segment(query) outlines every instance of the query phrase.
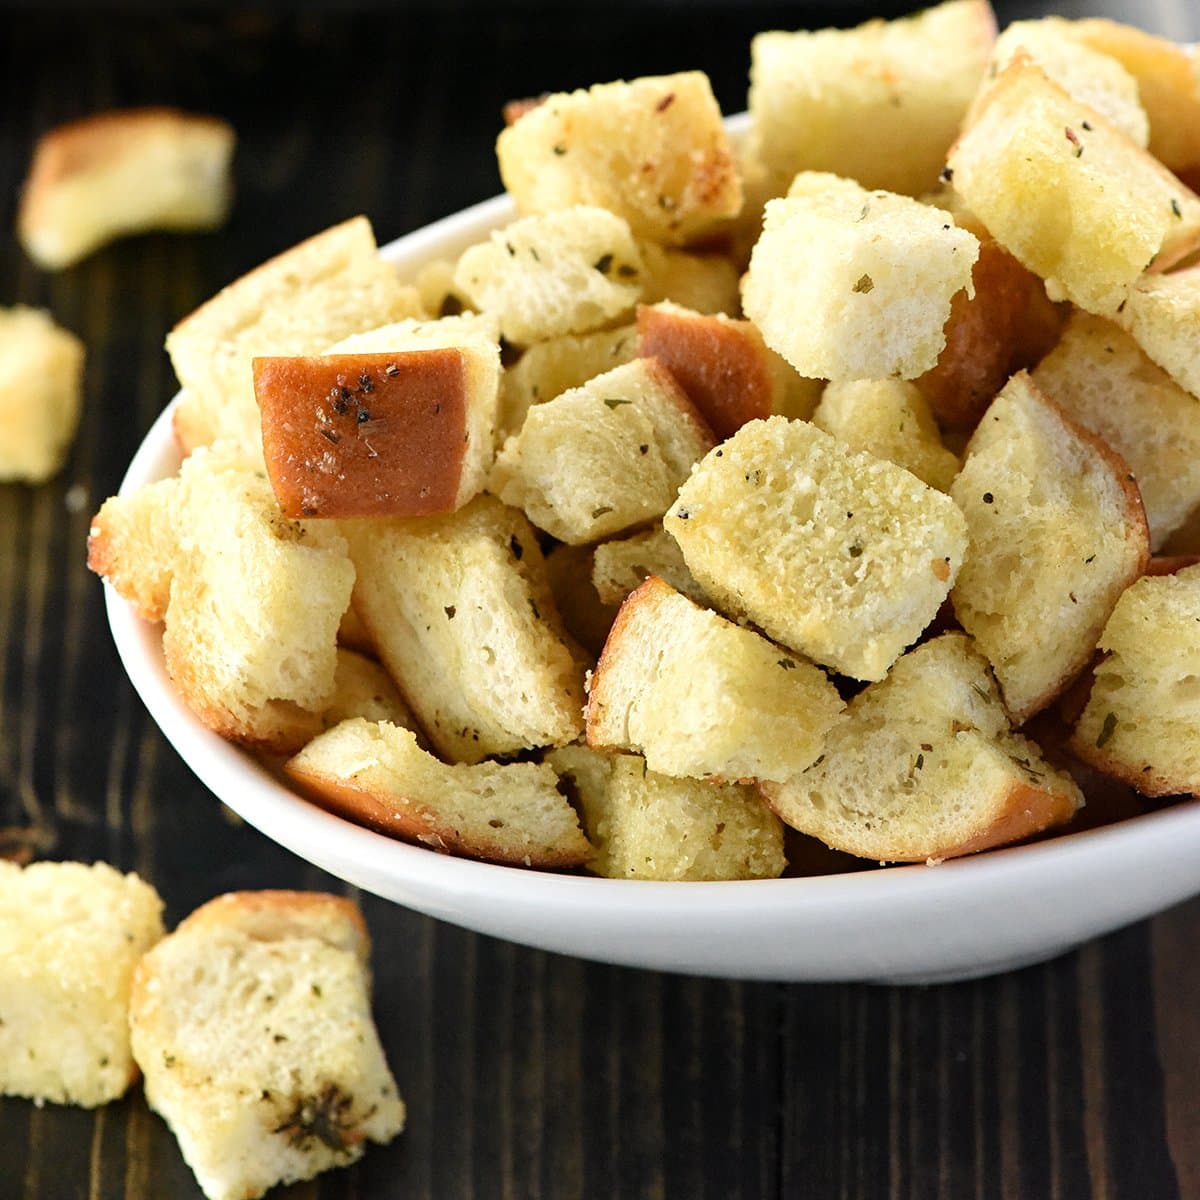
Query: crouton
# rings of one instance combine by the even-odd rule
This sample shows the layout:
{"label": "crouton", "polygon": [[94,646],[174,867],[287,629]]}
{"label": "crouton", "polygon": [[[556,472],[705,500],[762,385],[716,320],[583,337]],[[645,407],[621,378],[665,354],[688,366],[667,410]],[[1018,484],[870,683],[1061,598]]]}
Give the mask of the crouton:
{"label": "crouton", "polygon": [[600,600],[607,605],[619,605],[650,576],[658,576],[673,588],[700,604],[707,603],[703,590],[688,570],[678,543],[660,526],[621,539],[602,543],[595,548],[593,558],[592,581]]}
{"label": "crouton", "polygon": [[708,233],[740,211],[743,196],[730,145],[708,78],[700,71],[596,85],[589,89],[549,96],[500,133],[496,147],[502,180],[523,213],[548,213],[578,205],[596,205],[625,219],[637,237],[674,245],[684,244]]}
{"label": "crouton", "polygon": [[358,719],[343,722],[319,737],[285,765],[286,774],[324,806],[345,817],[389,835],[448,853],[508,864],[562,869],[584,864],[591,852],[574,810],[558,789],[553,770],[534,763],[446,765],[420,749],[412,731],[388,723]]}
{"label": "crouton", "polygon": [[947,161],[957,193],[1000,244],[1045,281],[1052,299],[1066,298],[1099,316],[1115,313],[1133,283],[1147,268],[1166,269],[1200,244],[1200,199],[1094,109],[1072,98],[1020,52],[999,76],[976,120],[953,147]]}
{"label": "crouton", "polygon": [[1195,632],[1200,621],[1200,567],[1193,566],[1169,575],[1143,578],[1132,585],[1117,602],[1098,642],[1106,656],[1097,667],[1088,703],[1075,729],[1070,748],[1083,760],[1126,783],[1145,795],[1200,794],[1200,721],[1195,698],[1200,669],[1200,640]]}
{"label": "crouton", "polygon": [[489,240],[468,248],[458,261],[453,282],[478,310],[496,315],[504,339],[523,346],[563,334],[587,332],[615,320],[631,310],[642,293],[642,259],[626,221],[601,208],[581,206],[524,218],[492,233]]}
{"label": "crouton", "polygon": [[913,378],[934,367],[944,343],[952,296],[965,288],[972,293],[971,271],[979,251],[978,239],[937,210],[910,199],[881,192],[870,193],[833,176],[810,174],[798,176],[787,198],[767,202],[763,233],[755,246],[743,287],[743,307],[770,347],[783,356],[802,377],[838,380],[893,377]]}
{"label": "crouton", "polygon": [[1151,548],[1157,550],[1200,502],[1200,403],[1146,357],[1133,339],[1112,322],[1077,311],[1072,316],[1057,347],[1032,372],[1033,383],[1078,423],[1098,435],[1125,459],[1137,480],[1149,527]]}
{"label": "crouton", "polygon": [[380,658],[406,698],[439,754],[450,761],[475,763],[491,755],[506,755],[543,745],[566,744],[582,733],[584,653],[567,640],[552,596],[536,534],[520,512],[482,495],[452,516],[341,522],[355,568],[354,605],[376,644]]}
{"label": "crouton", "polygon": [[357,906],[339,897],[281,891],[226,895],[200,908],[142,959],[135,974],[130,1015],[133,1050],[144,1075],[147,1102],[172,1128],[184,1157],[208,1200],[253,1200],[277,1184],[303,1180],[361,1158],[367,1140],[386,1144],[403,1128],[405,1112],[371,1017],[367,933]]}
{"label": "crouton", "polygon": [[642,303],[653,304],[668,300],[695,311],[710,315],[720,313],[736,315],[740,310],[739,272],[730,259],[719,253],[696,253],[659,246],[655,242],[639,242],[643,265]]}
{"label": "crouton", "polygon": [[959,467],[958,458],[943,445],[934,417],[922,394],[914,384],[897,380],[835,382],[827,386],[812,419],[814,424],[852,449],[865,451],[903,467],[931,487],[946,492]]}
{"label": "crouton", "polygon": [[621,608],[589,685],[587,739],[589,746],[640,751],[651,770],[670,776],[740,780],[786,780],[815,762],[844,705],[835,688],[820,669],[694,603],[654,575],[631,594]]}
{"label": "crouton", "polygon": [[37,1101],[95,1107],[122,1096],[137,1075],[129,1043],[128,1010],[132,974],[139,957],[163,936],[162,903],[154,889],[133,874],[124,875],[103,863],[41,862],[22,868],[0,859],[0,1036],[0,1094],[23,1096]]}
{"label": "crouton", "polygon": [[932,187],[987,66],[997,28],[988,0],[953,0],[907,18],[889,22],[874,20],[853,29],[762,33],[753,39],[749,106],[754,124],[756,153],[782,192],[793,175],[802,170],[826,171],[857,180],[861,185],[916,196]]}
{"label": "crouton", "polygon": [[970,535],[969,553],[951,594],[956,616],[991,662],[1010,713],[1018,725],[1050,703],[1089,663],[1098,637],[1121,592],[1144,571],[1149,555],[1148,529],[1137,485],[1124,460],[1104,442],[1070,420],[1064,411],[1043,395],[1024,372],[1013,377],[988,410],[968,446],[966,460],[949,493],[965,515]]}
{"label": "crouton", "polygon": [[692,467],[715,443],[712,433],[668,371],[654,359],[636,359],[530,410],[520,433],[510,438],[497,458],[490,487],[505,503],[523,508],[533,524],[568,544],[586,544],[663,516]]}
{"label": "crouton", "polygon": [[164,107],[104,112],[53,129],[39,139],[22,196],[17,222],[18,236],[27,253],[40,266],[53,270],[68,267],[117,237],[153,230],[210,230],[225,224],[232,196],[230,165],[236,137],[226,122]]}
{"label": "crouton", "polygon": [[831,732],[824,757],[803,774],[783,785],[761,785],[769,804],[789,825],[840,850],[879,861],[938,861],[1014,842],[1068,821],[1083,804],[1082,794],[1069,776],[1045,762],[1036,744],[1009,731],[1007,716],[985,659],[962,633],[948,633],[918,647],[899,659],[885,680],[873,684],[849,702],[846,720]]}
{"label": "crouton", "polygon": [[82,376],[85,354],[83,345],[75,336],[58,326],[46,312],[21,306],[0,310],[0,482],[41,483],[53,476],[63,465],[78,426],[82,400]]}
{"label": "crouton", "polygon": [[546,759],[576,796],[590,838],[597,850],[589,866],[594,873],[613,878],[696,881],[779,877],[785,868],[782,827],[752,788],[668,777],[651,772],[639,756],[596,752],[580,745],[553,750]]}
{"label": "crouton", "polygon": [[679,543],[690,571],[723,614],[759,626],[771,639],[855,679],[877,680],[935,616],[957,576],[967,544],[966,522],[954,503],[894,464],[851,450],[811,424],[775,417],[749,423],[700,462],[664,519],[664,527]]}
{"label": "crouton", "polygon": [[1200,397],[1200,353],[1197,349],[1197,332],[1200,328],[1200,267],[1192,267],[1169,275],[1145,275],[1133,287],[1118,320],[1133,336],[1147,356],[1165,370],[1177,383],[1194,397]]}
{"label": "crouton", "polygon": [[437,259],[428,263],[418,271],[413,282],[426,315],[431,318],[441,318],[455,316],[470,310],[470,305],[465,295],[455,288],[453,280],[457,262],[446,259]]}
{"label": "crouton", "polygon": [[177,324],[167,338],[167,349],[184,393],[174,411],[174,429],[185,453],[223,437],[233,439],[250,452],[261,453],[261,426],[254,392],[251,362],[255,356],[323,353],[336,340],[356,331],[424,314],[416,289],[402,285],[394,268],[377,258],[374,234],[366,218],[358,217],[326,230],[265,263],[226,288]]}
{"label": "crouton", "polygon": [[374,643],[368,631],[351,604],[342,615],[338,630],[338,648],[344,647],[363,655],[375,657]]}
{"label": "crouton", "polygon": [[361,718],[373,722],[385,721],[414,731],[420,740],[419,728],[411,710],[385,669],[374,659],[339,645],[337,652],[333,697],[320,716],[325,730],[352,718]]}

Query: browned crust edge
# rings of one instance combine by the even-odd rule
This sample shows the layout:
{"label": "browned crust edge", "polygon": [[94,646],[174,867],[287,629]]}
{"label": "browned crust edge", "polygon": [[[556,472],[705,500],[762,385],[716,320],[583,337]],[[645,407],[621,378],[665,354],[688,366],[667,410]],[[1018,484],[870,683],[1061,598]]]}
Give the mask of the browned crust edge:
{"label": "browned crust edge", "polygon": [[1200,785],[1181,785],[1148,764],[1135,765],[1097,747],[1091,741],[1081,738],[1076,728],[1067,744],[1072,753],[1082,761],[1109,777],[1129,786],[1142,795],[1149,797],[1188,795],[1200,796]]}

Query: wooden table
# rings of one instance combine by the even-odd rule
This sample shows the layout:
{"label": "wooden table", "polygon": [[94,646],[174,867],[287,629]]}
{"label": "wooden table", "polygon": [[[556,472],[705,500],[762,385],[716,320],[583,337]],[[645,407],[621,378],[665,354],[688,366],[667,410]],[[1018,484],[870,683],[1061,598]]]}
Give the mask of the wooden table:
{"label": "wooden table", "polygon": [[[362,895],[376,947],[377,1010],[388,1054],[411,1111],[407,1133],[357,1166],[285,1194],[375,1200],[810,1197],[963,1200],[1162,1200],[1200,1195],[1200,902],[1183,906],[1045,966],[982,982],[929,989],[751,984],[681,978],[571,961],[475,936]],[[43,304],[87,342],[86,411],[68,469],[43,489],[0,489],[0,825],[27,830],[40,856],[106,860],[140,872],[164,893],[171,922],[222,890],[275,886],[345,889],[230,817],[196,782],[149,720],[119,667],[103,617],[100,584],[83,569],[89,515],[116,486],[133,449],[174,388],[161,340],[172,323],[219,287],[272,253],[345,216],[365,210],[384,241],[498,190],[491,148],[504,99],[609,78],[698,66],[708,69],[727,112],[743,107],[748,38],[758,27],[797,26],[826,6],[732,5],[554,8],[460,3],[380,13],[169,18],[139,13],[3,13],[0,40],[0,226],[9,230],[33,137],[56,122],[115,105],[168,102],[226,115],[240,131],[237,210],[227,230],[211,237],[145,237],[111,248],[62,275],[40,274],[9,240],[0,245],[0,302]],[[137,1093],[97,1113],[0,1100],[0,1200],[199,1196],[172,1138]],[[1200,17],[1190,0],[1161,0],[1141,17],[1178,36],[1200,36]]]}

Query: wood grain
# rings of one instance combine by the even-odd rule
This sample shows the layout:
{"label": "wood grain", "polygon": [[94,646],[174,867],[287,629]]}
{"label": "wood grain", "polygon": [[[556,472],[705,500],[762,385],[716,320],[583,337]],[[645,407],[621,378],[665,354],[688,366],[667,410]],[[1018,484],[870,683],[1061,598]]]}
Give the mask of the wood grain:
{"label": "wood grain", "polygon": [[[363,896],[375,944],[376,999],[383,1040],[412,1114],[406,1135],[349,1170],[278,1193],[294,1200],[593,1200],[742,1200],[783,1197],[859,1200],[1200,1200],[1200,901],[1043,966],[998,979],[931,989],[769,985],[681,978],[587,964],[478,937]],[[356,210],[370,214],[383,241],[496,191],[491,149],[503,100],[599,79],[703,66],[728,111],[744,106],[746,46],[753,31],[829,17],[828,5],[706,4],[702,21],[664,3],[580,16],[577,10],[459,3],[386,11],[169,16],[150,11],[7,14],[0,49],[0,217],[9,229],[33,137],[54,123],[109,105],[166,102],[227,115],[240,131],[237,209],[221,235],[131,239],[56,277],[38,273],[9,241],[0,248],[0,302],[42,303],[85,339],[89,351],[85,418],[67,471],[42,489],[0,488],[0,830],[19,827],[40,855],[109,860],[155,881],[174,921],[221,890],[270,886],[346,889],[225,814],[164,743],[120,672],[103,617],[100,587],[82,565],[87,523],[174,387],[161,346],[165,330],[210,293],[272,253]],[[169,1133],[137,1092],[97,1114],[0,1099],[0,1200],[190,1200],[200,1194]],[[1177,36],[1200,36],[1194,5],[1160,0],[1146,16]]]}

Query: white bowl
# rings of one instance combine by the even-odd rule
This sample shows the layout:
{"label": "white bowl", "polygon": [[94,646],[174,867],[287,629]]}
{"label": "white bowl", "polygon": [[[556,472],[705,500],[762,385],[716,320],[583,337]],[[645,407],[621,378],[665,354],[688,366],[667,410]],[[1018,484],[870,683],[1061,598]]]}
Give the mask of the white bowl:
{"label": "white bowl", "polygon": [[[453,858],[385,837],[325,812],[296,794],[253,758],[203,727],[180,700],[164,670],[159,627],[142,621],[110,587],[105,599],[114,639],[130,679],[163,733],[203,783],[246,821],[296,854],[358,887],[454,924],[542,949],[614,963],[725,977],[819,981],[936,982],[988,974],[1038,961],[1200,892],[1200,805],[1191,801],[1116,825],[932,866],[910,866],[824,877],[688,884],[617,880],[550,874]],[[497,197],[408,235],[380,253],[409,275],[434,258],[451,257],[515,215],[508,197]],[[180,461],[171,430],[171,404],[151,429],[122,481],[122,493],[175,473]]]}

